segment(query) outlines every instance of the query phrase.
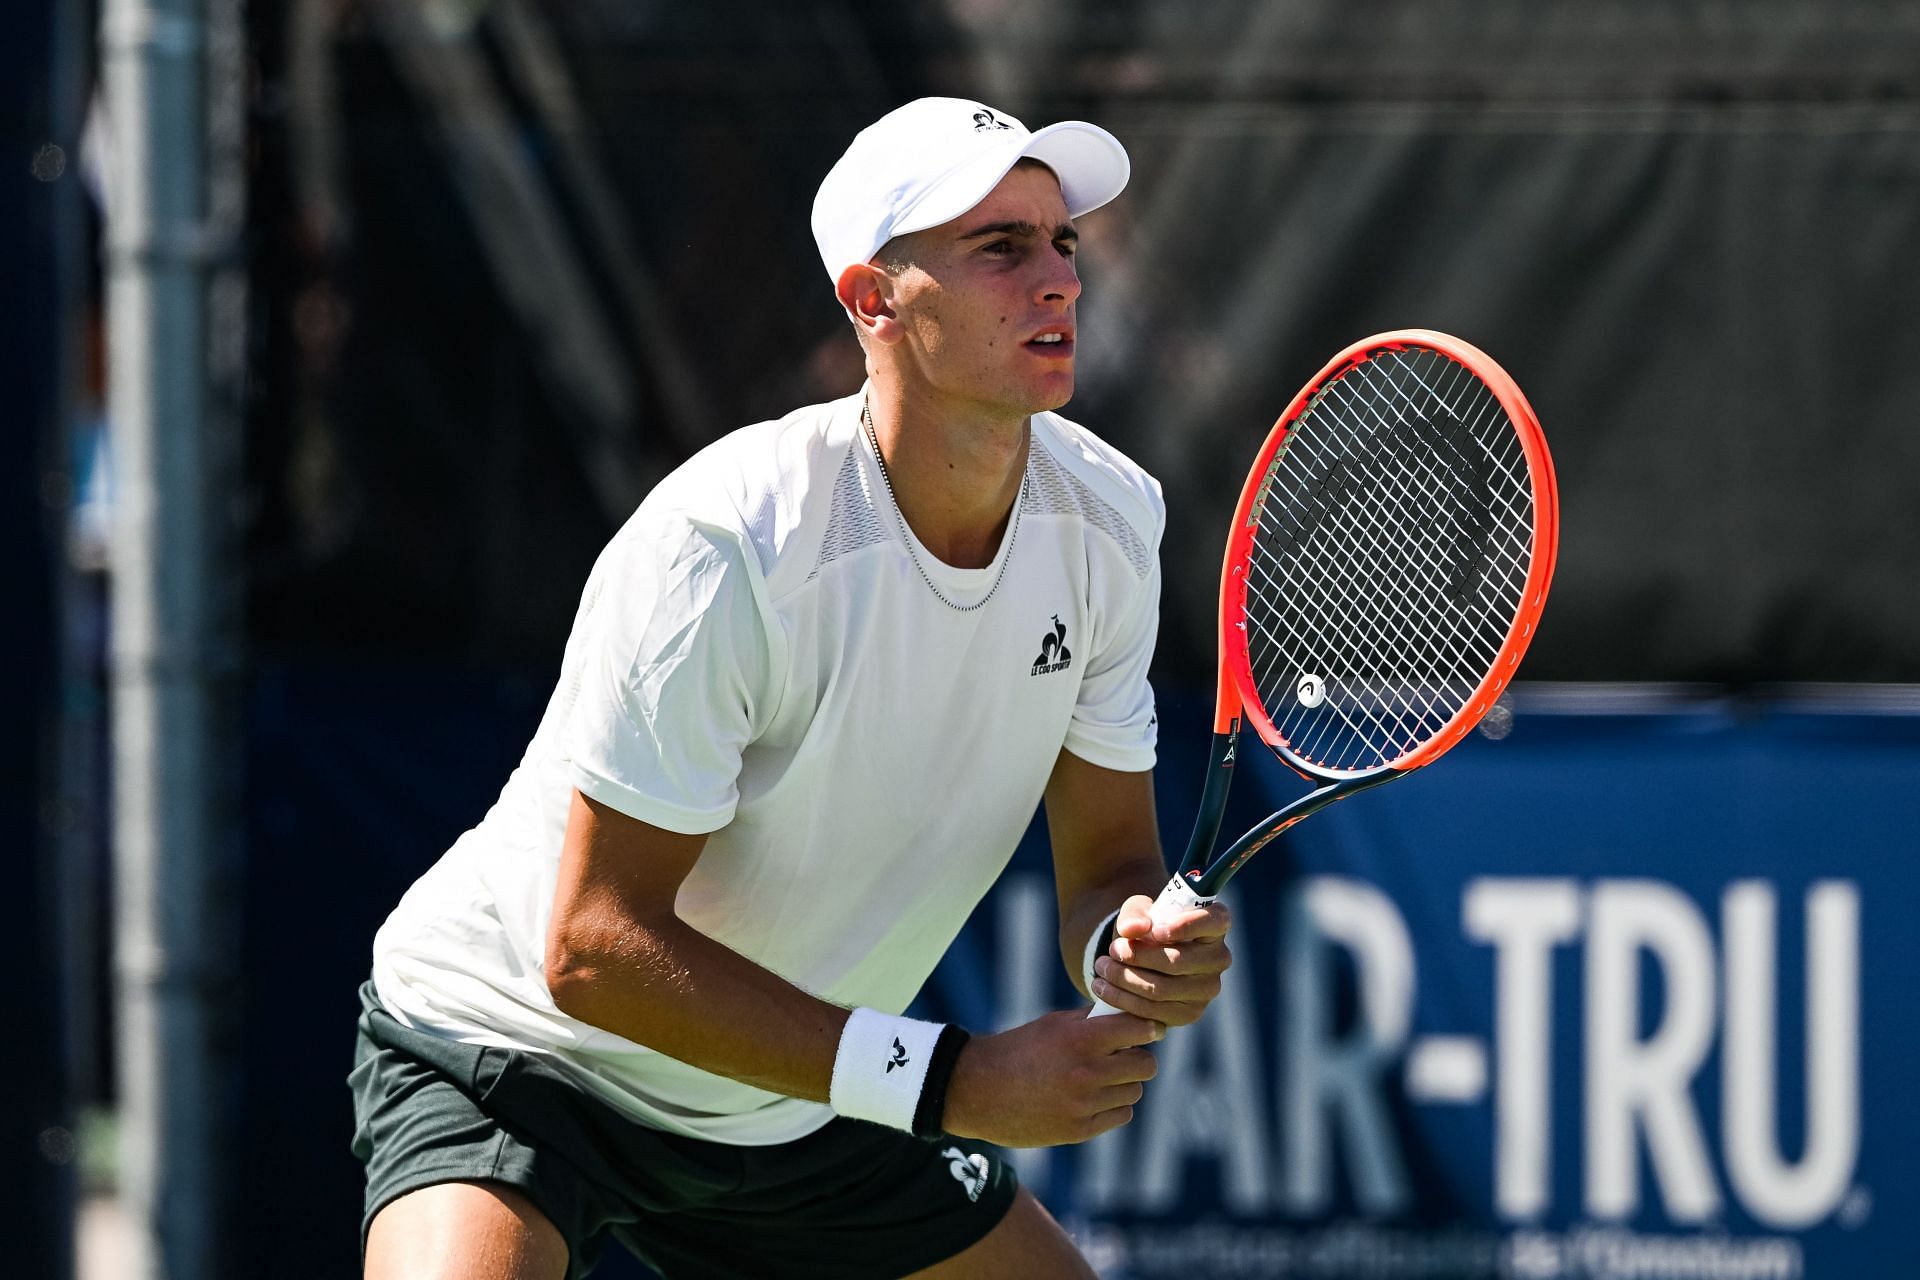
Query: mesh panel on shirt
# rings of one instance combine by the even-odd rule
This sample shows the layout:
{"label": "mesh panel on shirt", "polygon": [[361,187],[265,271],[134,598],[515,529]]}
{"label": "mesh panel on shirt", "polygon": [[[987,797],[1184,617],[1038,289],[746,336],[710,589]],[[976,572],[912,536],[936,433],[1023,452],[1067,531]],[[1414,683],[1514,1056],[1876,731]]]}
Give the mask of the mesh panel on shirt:
{"label": "mesh panel on shirt", "polygon": [[1030,487],[1028,513],[1035,516],[1052,515],[1076,515],[1111,539],[1122,551],[1137,578],[1145,578],[1151,567],[1150,552],[1145,542],[1123,516],[1080,479],[1061,465],[1037,439],[1030,455],[1029,472]]}
{"label": "mesh panel on shirt", "polygon": [[834,560],[884,540],[889,536],[876,511],[873,495],[859,461],[857,448],[849,448],[834,485],[827,527],[816,563],[809,575],[809,581],[818,575],[823,567]]}

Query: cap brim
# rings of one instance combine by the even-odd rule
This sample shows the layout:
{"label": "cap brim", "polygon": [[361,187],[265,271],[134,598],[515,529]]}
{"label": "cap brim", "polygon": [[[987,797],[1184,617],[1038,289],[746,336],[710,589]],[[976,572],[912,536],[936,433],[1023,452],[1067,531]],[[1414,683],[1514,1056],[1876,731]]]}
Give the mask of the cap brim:
{"label": "cap brim", "polygon": [[1118,139],[1102,128],[1082,121],[1065,121],[1046,126],[1015,146],[985,154],[959,166],[928,189],[912,210],[896,221],[891,231],[895,237],[950,222],[980,203],[1021,158],[1031,158],[1046,164],[1058,178],[1069,216],[1078,217],[1110,202],[1124,189],[1130,176],[1130,160]]}
{"label": "cap brim", "polygon": [[1070,216],[1077,217],[1105,205],[1122,193],[1130,177],[1130,159],[1118,139],[1102,128],[1085,122],[1067,121],[1048,126],[1033,134],[1020,153],[1046,163],[1060,180],[1063,196]]}

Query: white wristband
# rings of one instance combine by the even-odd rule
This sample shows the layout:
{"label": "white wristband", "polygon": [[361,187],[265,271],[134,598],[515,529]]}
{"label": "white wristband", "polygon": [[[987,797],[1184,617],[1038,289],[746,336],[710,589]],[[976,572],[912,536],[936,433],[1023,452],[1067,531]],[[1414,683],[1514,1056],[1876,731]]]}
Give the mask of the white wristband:
{"label": "white wristband", "polygon": [[1109,939],[1110,933],[1117,921],[1118,908],[1101,921],[1089,937],[1084,949],[1082,971],[1084,988],[1091,996],[1094,977],[1094,964],[1099,956],[1107,953],[1107,948],[1100,945]]}
{"label": "white wristband", "polygon": [[935,1045],[946,1025],[886,1014],[868,1008],[854,1008],[840,1038],[831,1078],[829,1102],[836,1114],[866,1120],[911,1133]]}

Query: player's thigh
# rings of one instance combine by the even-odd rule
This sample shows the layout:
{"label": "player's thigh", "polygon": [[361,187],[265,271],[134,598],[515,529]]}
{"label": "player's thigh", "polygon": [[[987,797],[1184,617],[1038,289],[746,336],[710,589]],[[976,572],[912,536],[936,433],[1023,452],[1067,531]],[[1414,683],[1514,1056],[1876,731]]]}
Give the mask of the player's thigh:
{"label": "player's thigh", "polygon": [[397,1197],[377,1212],[368,1230],[364,1277],[370,1280],[565,1280],[569,1250],[560,1232],[521,1192],[499,1183],[455,1181],[430,1185]]}
{"label": "player's thigh", "polygon": [[1095,1273],[1058,1223],[1028,1190],[1021,1187],[1011,1208],[991,1232],[961,1253],[913,1275],[912,1280],[978,1280],[982,1277],[1010,1280],[1098,1280]]}

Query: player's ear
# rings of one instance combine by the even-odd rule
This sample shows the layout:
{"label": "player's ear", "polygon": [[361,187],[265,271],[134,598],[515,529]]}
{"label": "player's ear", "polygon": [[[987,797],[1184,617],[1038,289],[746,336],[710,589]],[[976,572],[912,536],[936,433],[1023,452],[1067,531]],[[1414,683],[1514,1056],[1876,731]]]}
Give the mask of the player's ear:
{"label": "player's ear", "polygon": [[885,271],[871,263],[860,263],[845,267],[836,282],[836,296],[861,332],[868,338],[890,346],[899,340],[901,329],[893,304],[893,280]]}

